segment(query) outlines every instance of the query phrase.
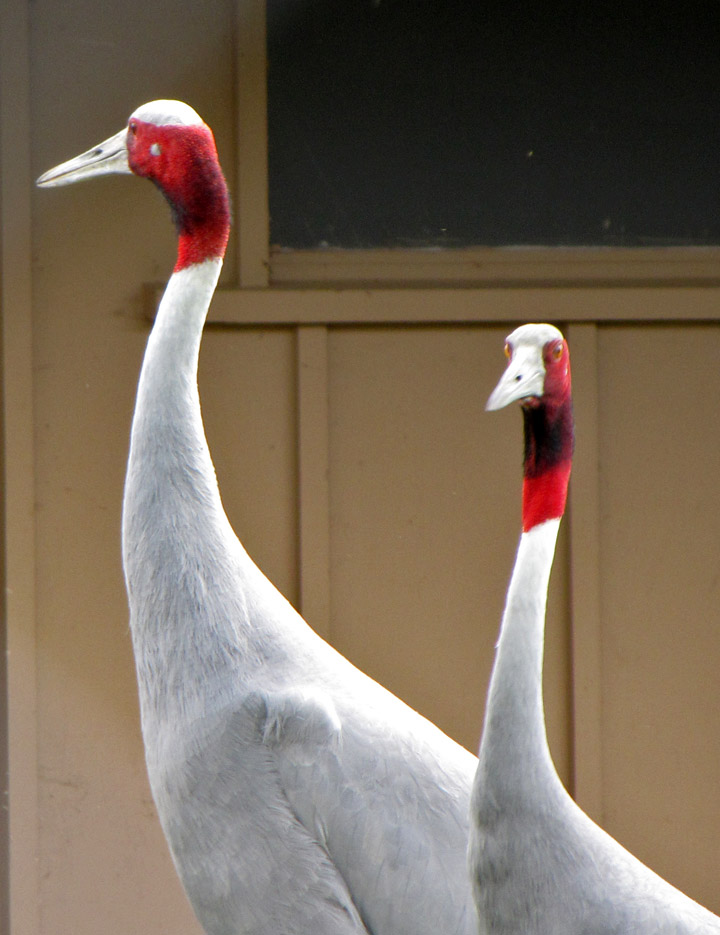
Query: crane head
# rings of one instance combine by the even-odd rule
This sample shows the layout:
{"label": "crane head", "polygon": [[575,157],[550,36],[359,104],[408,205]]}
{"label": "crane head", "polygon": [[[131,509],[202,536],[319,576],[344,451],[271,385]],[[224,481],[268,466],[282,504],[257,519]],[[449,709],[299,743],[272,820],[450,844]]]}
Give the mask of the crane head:
{"label": "crane head", "polygon": [[550,324],[526,324],[514,330],[506,339],[505,352],[508,359],[507,368],[487,402],[486,409],[490,411],[502,408],[518,400],[525,409],[539,406],[542,402],[559,404],[568,398],[570,391],[570,368],[568,347],[561,332]]}
{"label": "crane head", "polygon": [[154,181],[168,201],[179,236],[178,258],[176,270],[208,258],[222,258],[227,244],[230,225],[230,212],[227,188],[219,163],[212,131],[189,105],[179,101],[159,100],[143,105],[134,111],[124,129],[88,151],[49,170],[36,181],[39,186],[48,187],[66,185],[99,175],[131,173]]}
{"label": "crane head", "polygon": [[508,336],[505,346],[509,364],[485,407],[489,410],[496,410],[518,400],[522,406],[525,444],[522,518],[524,532],[547,520],[561,517],[565,508],[574,444],[570,367],[568,346],[559,330],[548,324],[527,324],[518,328]]}
{"label": "crane head", "polygon": [[162,153],[161,137],[168,135],[167,127],[195,127],[210,132],[196,112],[184,102],[157,100],[141,106],[131,115],[125,128],[87,151],[49,170],[38,178],[37,184],[42,187],[54,187],[66,185],[89,178],[109,174],[127,174],[150,175],[150,166],[153,159],[158,160]]}

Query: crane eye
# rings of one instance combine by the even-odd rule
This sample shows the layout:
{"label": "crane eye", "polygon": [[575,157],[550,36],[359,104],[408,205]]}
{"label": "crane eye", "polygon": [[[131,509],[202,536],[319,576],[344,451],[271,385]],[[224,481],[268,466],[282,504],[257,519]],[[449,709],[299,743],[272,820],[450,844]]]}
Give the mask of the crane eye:
{"label": "crane eye", "polygon": [[512,354],[512,349],[509,343],[507,341],[504,346],[504,353],[507,358],[510,359]]}
{"label": "crane eye", "polygon": [[134,135],[136,135],[137,131],[137,124],[134,120],[129,123],[129,131]]}
{"label": "crane eye", "polygon": [[563,347],[562,343],[557,343],[553,348],[551,352],[551,356],[554,361],[557,361],[561,359],[563,352]]}

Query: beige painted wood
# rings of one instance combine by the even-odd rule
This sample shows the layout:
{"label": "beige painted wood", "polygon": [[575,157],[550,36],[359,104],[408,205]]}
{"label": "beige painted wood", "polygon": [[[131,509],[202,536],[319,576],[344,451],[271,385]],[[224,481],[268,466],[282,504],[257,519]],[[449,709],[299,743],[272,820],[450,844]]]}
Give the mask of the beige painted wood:
{"label": "beige painted wood", "polygon": [[297,380],[297,343],[294,329],[220,329],[206,328],[201,351],[199,383],[205,429],[216,470],[225,509],[238,536],[253,559],[276,586],[296,607],[300,607],[301,519],[298,507],[301,476],[298,463],[299,412]]}
{"label": "beige painted wood", "polygon": [[7,851],[0,859],[8,871],[9,887],[0,897],[2,909],[0,928],[16,935],[35,935],[38,930],[38,801],[35,560],[35,473],[32,340],[30,175],[29,24],[25,0],[8,0],[0,10],[0,298],[2,366],[2,475],[3,485],[2,572],[6,675],[4,679],[7,723],[2,725],[2,743],[7,745],[7,792],[2,842]]}
{"label": "beige painted wood", "polygon": [[300,608],[306,620],[326,639],[330,639],[330,578],[329,555],[330,550],[329,479],[328,332],[324,326],[302,326],[297,329],[297,355],[298,381],[297,398],[298,416],[299,550]]}
{"label": "beige painted wood", "polygon": [[716,912],[720,912],[718,830],[720,826],[720,751],[716,718],[720,705],[718,607],[720,603],[720,555],[718,529],[720,510],[720,435],[717,430],[717,395],[720,390],[720,324],[688,328],[664,325],[623,327],[603,326],[598,331],[598,368],[600,484],[600,595],[602,615],[603,809],[607,829],[655,869]]}

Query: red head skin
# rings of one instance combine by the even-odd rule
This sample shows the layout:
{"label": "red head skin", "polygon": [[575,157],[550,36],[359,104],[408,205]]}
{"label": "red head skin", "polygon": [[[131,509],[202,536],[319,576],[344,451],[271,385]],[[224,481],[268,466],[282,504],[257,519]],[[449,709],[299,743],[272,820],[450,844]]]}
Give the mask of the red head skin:
{"label": "red head skin", "polygon": [[543,397],[533,397],[522,401],[524,419],[525,447],[522,519],[524,532],[547,520],[561,517],[564,512],[571,469],[574,438],[569,351],[565,340],[554,340],[547,343],[542,351],[546,371]]}
{"label": "red head skin", "polygon": [[178,253],[175,272],[211,258],[223,258],[230,229],[230,212],[227,188],[219,163],[213,135],[206,125],[157,125],[132,118],[129,123],[127,134],[128,164],[136,175],[148,178],[160,188],[170,205],[178,234]]}

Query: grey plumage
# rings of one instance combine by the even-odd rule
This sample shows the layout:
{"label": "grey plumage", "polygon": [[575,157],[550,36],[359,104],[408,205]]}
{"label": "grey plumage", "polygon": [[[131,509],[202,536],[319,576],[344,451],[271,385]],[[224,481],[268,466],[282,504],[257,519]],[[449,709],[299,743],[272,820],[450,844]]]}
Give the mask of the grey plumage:
{"label": "grey plumage", "polygon": [[[562,508],[551,510],[536,523],[527,523],[524,509],[524,528],[508,592],[492,677],[472,801],[470,864],[482,935],[690,935],[719,935],[720,919],[660,878],[589,819],[564,789],[553,764],[547,742],[542,701],[542,663],[547,589]],[[528,405],[536,414],[547,393],[546,370],[552,366],[550,351],[563,336],[549,325],[528,325],[518,329],[507,339],[512,356],[504,377],[491,397],[488,409],[533,397]],[[534,438],[531,452],[540,450],[541,440]],[[573,445],[566,438],[568,457]]]}
{"label": "grey plumage", "polygon": [[[220,272],[221,257],[212,255],[178,269],[170,279],[145,353],[134,415],[123,512],[123,554],[140,697],[147,766],[156,806],[179,874],[200,921],[210,935],[341,935],[346,932],[385,935],[468,935],[476,929],[466,858],[470,790],[477,759],[354,667],[314,633],[255,566],[236,537],[224,513],[203,428],[197,386],[197,361],[204,319]],[[175,102],[154,102],[131,117],[174,127],[201,123],[192,110]],[[45,176],[71,182],[77,169],[69,164]],[[90,175],[85,161],[77,177]]]}

